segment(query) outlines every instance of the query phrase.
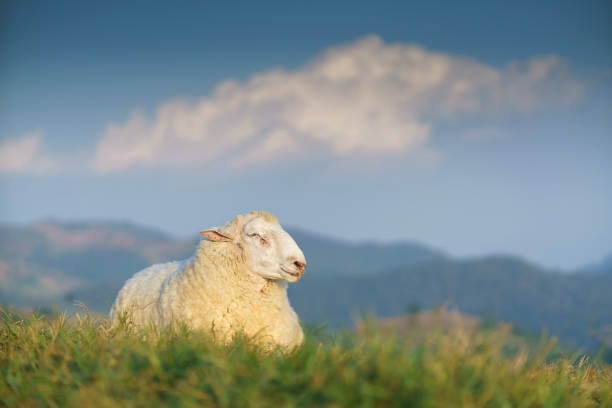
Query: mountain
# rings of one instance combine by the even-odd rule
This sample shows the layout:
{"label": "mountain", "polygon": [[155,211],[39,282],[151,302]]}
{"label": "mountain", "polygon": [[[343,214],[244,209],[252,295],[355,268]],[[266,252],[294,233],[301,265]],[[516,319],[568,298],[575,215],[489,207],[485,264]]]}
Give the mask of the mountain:
{"label": "mountain", "polygon": [[516,258],[496,256],[469,260],[439,260],[412,266],[394,268],[374,276],[321,278],[305,276],[299,284],[290,286],[290,298],[301,318],[311,323],[326,322],[332,327],[350,325],[359,314],[371,313],[379,317],[397,316],[406,313],[412,308],[433,309],[447,303],[465,313],[503,320],[537,332],[544,329],[568,342],[587,347],[597,347],[601,340],[592,336],[612,323],[612,276],[590,276],[568,275],[549,272]]}
{"label": "mountain", "polygon": [[587,265],[578,270],[577,272],[580,273],[595,275],[601,275],[605,274],[612,275],[612,254],[609,255],[602,259],[600,262]]}
{"label": "mountain", "polygon": [[372,242],[366,242],[354,244],[332,239],[296,229],[288,228],[287,230],[299,245],[306,257],[308,265],[308,274],[314,276],[329,276],[346,275],[350,276],[374,274],[386,269],[401,266],[410,266],[439,259],[445,259],[446,255],[439,251],[417,243],[406,243],[384,244]]}
{"label": "mountain", "polygon": [[135,272],[152,263],[187,257],[194,251],[196,239],[175,239],[159,231],[135,226],[127,223],[109,222],[70,222],[45,221],[23,227],[7,226],[0,227],[0,301],[18,306],[42,305],[52,303],[66,303],[72,292],[99,287],[116,288]]}
{"label": "mountain", "polygon": [[[612,321],[612,274],[585,273],[568,275],[551,272],[516,257],[498,256],[461,260],[453,259],[438,251],[419,244],[405,243],[387,245],[372,243],[353,244],[323,237],[300,230],[288,229],[305,253],[308,261],[307,272],[299,283],[289,287],[291,301],[302,320],[312,324],[326,323],[331,327],[349,327],[360,314],[372,313],[380,317],[400,316],[413,309],[433,309],[447,303],[464,313],[507,321],[537,332],[544,328],[566,341],[585,347],[595,347],[610,340]],[[153,263],[186,258],[192,255],[199,237],[178,239],[156,230],[119,222],[83,222],[69,223],[50,220],[26,226],[0,226],[0,302],[22,307],[31,307],[56,304],[61,308],[69,307],[76,300],[84,302],[93,310],[106,313],[122,284],[137,271]]]}
{"label": "mountain", "polygon": [[[126,280],[139,270],[154,263],[187,258],[192,255],[199,240],[199,236],[183,239],[177,239],[157,230],[119,222],[63,222],[48,220],[23,227],[7,226],[0,227],[0,301],[18,306],[25,306],[58,303],[63,306],[71,304],[73,300],[81,300],[94,309],[104,310],[109,308],[116,293]],[[388,246],[376,244],[348,244],[340,241],[317,236],[304,231],[287,229],[298,242],[308,258],[308,274],[315,276],[356,275],[372,273],[385,268],[403,265],[411,265],[443,257],[442,253],[417,244],[397,244]]]}

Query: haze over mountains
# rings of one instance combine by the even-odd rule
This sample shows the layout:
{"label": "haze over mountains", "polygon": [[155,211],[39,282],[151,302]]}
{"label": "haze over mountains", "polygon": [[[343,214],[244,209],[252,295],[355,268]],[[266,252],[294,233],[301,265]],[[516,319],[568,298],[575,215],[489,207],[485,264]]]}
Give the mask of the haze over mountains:
{"label": "haze over mountains", "polygon": [[[358,315],[372,313],[380,317],[401,315],[416,308],[431,309],[447,303],[466,313],[505,320],[534,331],[545,329],[569,343],[592,348],[611,340],[604,338],[612,327],[612,265],[609,260],[570,275],[551,272],[513,256],[494,256],[460,260],[454,259],[437,250],[416,243],[380,244],[368,243],[352,244],[289,228],[290,232],[306,254],[308,265],[307,273],[298,284],[290,285],[290,299],[301,318],[312,324],[325,323],[331,327],[350,326]],[[93,311],[107,312],[122,283],[140,269],[153,263],[186,258],[192,255],[199,237],[177,239],[156,230],[119,222],[68,222],[47,221],[25,226],[0,226],[0,302],[20,307],[31,307],[57,305],[61,308],[68,307],[76,300],[86,303]]]}
{"label": "haze over mountains", "polygon": [[612,274],[612,253],[603,259],[599,262],[593,263],[580,268],[579,272],[583,273],[599,275],[602,274]]}

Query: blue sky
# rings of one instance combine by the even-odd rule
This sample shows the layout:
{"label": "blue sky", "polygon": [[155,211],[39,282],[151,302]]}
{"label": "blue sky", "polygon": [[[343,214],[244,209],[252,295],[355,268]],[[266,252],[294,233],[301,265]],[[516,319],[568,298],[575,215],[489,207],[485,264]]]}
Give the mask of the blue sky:
{"label": "blue sky", "polygon": [[0,31],[0,222],[31,222],[45,217],[127,219],[183,235],[223,222],[237,213],[261,208],[274,212],[287,224],[350,240],[417,240],[462,256],[504,252],[520,255],[548,266],[570,268],[593,261],[612,251],[612,7],[609,2],[482,2],[429,2],[396,4],[389,2],[224,3],[180,2],[171,6],[141,2],[16,2],[4,4]]}

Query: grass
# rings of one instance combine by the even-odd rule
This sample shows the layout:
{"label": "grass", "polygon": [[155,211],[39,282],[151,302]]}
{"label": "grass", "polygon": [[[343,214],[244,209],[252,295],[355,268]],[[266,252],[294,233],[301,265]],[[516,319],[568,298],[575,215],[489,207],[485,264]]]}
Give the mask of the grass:
{"label": "grass", "polygon": [[0,339],[0,406],[131,407],[180,406],[240,407],[245,406],[263,407],[326,406],[371,407],[571,407],[612,406],[612,367],[601,362],[565,357],[552,362],[545,360],[548,347],[537,350],[507,350],[506,333],[459,330],[453,333],[433,334],[426,339],[417,341],[382,333],[373,326],[358,335],[347,333],[335,335],[314,331],[308,332],[304,346],[290,354],[276,352],[264,355],[242,338],[227,346],[216,346],[205,335],[187,330],[150,330],[134,333],[124,328],[113,328],[103,319],[95,320],[85,316],[44,318],[33,316],[26,318],[4,311]]}

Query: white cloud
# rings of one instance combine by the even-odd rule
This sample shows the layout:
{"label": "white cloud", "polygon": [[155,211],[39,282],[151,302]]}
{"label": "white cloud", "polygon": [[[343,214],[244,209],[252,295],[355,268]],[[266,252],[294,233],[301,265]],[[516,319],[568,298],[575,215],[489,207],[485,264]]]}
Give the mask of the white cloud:
{"label": "white cloud", "polygon": [[134,113],[126,122],[109,126],[100,140],[95,153],[95,168],[99,171],[117,171],[136,165],[185,166],[219,160],[235,166],[323,153],[337,157],[396,155],[414,151],[424,146],[436,121],[476,115],[522,112],[572,103],[581,98],[582,84],[572,76],[565,62],[556,56],[536,57],[524,63],[514,63],[501,70],[471,59],[430,51],[416,45],[386,44],[377,36],[368,36],[350,44],[331,48],[297,70],[289,71],[279,69],[256,74],[245,82],[227,81],[219,85],[211,95],[195,102],[176,100],[161,105],[152,119],[139,112]]}
{"label": "white cloud", "polygon": [[38,173],[54,171],[60,169],[60,165],[59,161],[43,153],[41,149],[43,143],[44,135],[41,129],[24,134],[19,138],[11,139],[7,139],[0,141],[0,173]]}
{"label": "white cloud", "polygon": [[42,134],[39,130],[25,135],[18,139],[10,139],[0,142],[0,172],[20,171],[28,168],[33,162],[39,151],[42,138]]}

